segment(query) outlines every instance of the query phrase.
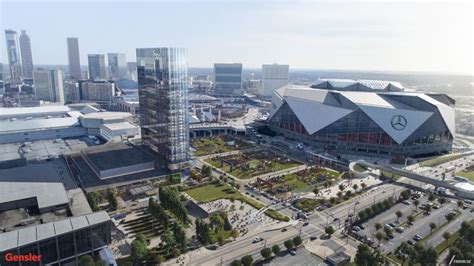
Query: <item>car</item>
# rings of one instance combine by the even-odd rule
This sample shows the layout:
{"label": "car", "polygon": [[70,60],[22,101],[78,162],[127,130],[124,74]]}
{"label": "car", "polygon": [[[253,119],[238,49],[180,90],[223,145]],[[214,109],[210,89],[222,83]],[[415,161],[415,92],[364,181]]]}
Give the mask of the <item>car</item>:
{"label": "car", "polygon": [[316,240],[318,238],[315,236],[310,236],[310,241]]}
{"label": "car", "polygon": [[303,226],[305,226],[309,225],[309,222],[305,222],[304,221]]}
{"label": "car", "polygon": [[414,245],[414,241],[413,243],[410,239],[409,241],[408,239],[407,244],[412,245]]}
{"label": "car", "polygon": [[296,254],[296,251],[292,250],[290,250],[289,253],[293,256],[297,255]]}
{"label": "car", "polygon": [[365,229],[365,226],[361,224],[357,226],[359,227],[359,228],[363,230]]}
{"label": "car", "polygon": [[399,227],[398,227],[395,229],[397,232],[402,233],[403,232],[405,228],[401,226]]}
{"label": "car", "polygon": [[357,226],[355,226],[351,229],[353,229],[353,231],[357,232],[361,230],[362,229]]}
{"label": "car", "polygon": [[406,205],[410,205],[410,202],[407,200],[403,200],[402,203]]}
{"label": "car", "polygon": [[334,218],[333,222],[334,221],[338,221],[340,219],[338,218]]}
{"label": "car", "polygon": [[393,228],[395,228],[396,227],[394,223],[388,223],[389,226]]}
{"label": "car", "polygon": [[422,240],[424,238],[419,235],[415,235],[413,238],[413,240],[418,241]]}
{"label": "car", "polygon": [[389,229],[393,229],[393,227],[389,224],[385,224],[384,227]]}
{"label": "car", "polygon": [[439,204],[434,204],[433,207],[434,209],[438,209],[442,206]]}
{"label": "car", "polygon": [[414,222],[410,222],[412,221],[408,222],[408,225],[412,226],[413,224],[414,226]]}
{"label": "car", "polygon": [[257,243],[263,241],[264,239],[257,236],[255,236],[252,242],[255,243]]}

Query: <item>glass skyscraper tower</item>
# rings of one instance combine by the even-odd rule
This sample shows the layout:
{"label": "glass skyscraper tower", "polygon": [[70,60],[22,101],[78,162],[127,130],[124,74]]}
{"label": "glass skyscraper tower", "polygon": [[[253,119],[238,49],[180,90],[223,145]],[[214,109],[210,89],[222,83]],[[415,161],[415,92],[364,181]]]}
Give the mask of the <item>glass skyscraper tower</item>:
{"label": "glass skyscraper tower", "polygon": [[187,69],[187,53],[186,49],[180,48],[141,48],[136,50],[137,60],[137,70],[139,90],[140,122],[143,143],[158,153],[164,160],[164,165],[172,170],[176,170],[181,167],[185,167],[189,159],[189,129],[188,106]]}

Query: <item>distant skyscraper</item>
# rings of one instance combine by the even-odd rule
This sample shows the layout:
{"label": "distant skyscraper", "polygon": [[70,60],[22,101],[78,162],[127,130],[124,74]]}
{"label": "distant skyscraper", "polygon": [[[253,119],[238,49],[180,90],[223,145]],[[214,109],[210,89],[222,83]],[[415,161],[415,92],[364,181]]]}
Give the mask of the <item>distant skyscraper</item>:
{"label": "distant skyscraper", "polygon": [[289,80],[289,65],[284,65],[274,64],[268,65],[264,64],[262,67],[262,71],[263,77],[261,91],[258,93],[263,96],[271,97],[276,89],[288,84]]}
{"label": "distant skyscraper", "polygon": [[81,99],[88,101],[107,102],[111,101],[113,96],[115,95],[115,84],[104,80],[98,80],[96,81],[88,81],[80,82],[80,89]]}
{"label": "distant skyscraper", "polygon": [[77,80],[81,79],[80,57],[79,50],[78,38],[70,37],[71,38],[67,38],[68,54],[69,74],[69,78],[73,80]]}
{"label": "distant skyscraper", "polygon": [[214,94],[220,96],[237,96],[242,95],[242,64],[238,63],[234,63],[232,64],[214,64],[214,75],[215,79],[214,86]]}
{"label": "distant skyscraper", "polygon": [[60,69],[52,70],[37,69],[33,71],[34,92],[36,100],[41,100],[53,102],[59,102],[63,104],[65,103],[64,89],[63,85],[62,72]]}
{"label": "distant skyscraper", "polygon": [[126,55],[123,53],[108,53],[109,78],[114,79],[120,79],[127,78],[127,68]]}
{"label": "distant skyscraper", "polygon": [[20,35],[19,40],[21,55],[22,62],[23,78],[26,78],[31,79],[33,76],[33,60],[32,55],[31,44],[29,36],[27,35],[25,30],[22,30]]}
{"label": "distant skyscraper", "polygon": [[19,81],[21,80],[22,72],[20,55],[19,51],[18,46],[17,34],[16,31],[10,30],[5,30],[6,44],[8,59],[9,66],[10,70],[10,79],[14,81]]}
{"label": "distant skyscraper", "polygon": [[105,55],[101,54],[89,54],[88,57],[89,77],[89,78],[93,80],[98,79],[107,79],[107,73],[105,61]]}
{"label": "distant skyscraper", "polygon": [[139,92],[140,120],[142,139],[145,144],[159,154],[166,162],[169,169],[175,170],[186,165],[189,159],[189,128],[188,105],[187,70],[187,53],[186,49],[180,48],[143,48],[136,50],[137,60],[137,68]]}

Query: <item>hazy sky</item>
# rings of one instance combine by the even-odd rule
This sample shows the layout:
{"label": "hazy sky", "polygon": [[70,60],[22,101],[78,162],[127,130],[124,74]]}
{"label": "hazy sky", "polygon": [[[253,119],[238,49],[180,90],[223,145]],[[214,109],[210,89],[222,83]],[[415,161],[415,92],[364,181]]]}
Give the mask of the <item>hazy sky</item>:
{"label": "hazy sky", "polygon": [[127,61],[135,61],[135,48],[144,47],[179,46],[188,48],[190,67],[211,67],[214,62],[241,62],[246,67],[259,67],[264,63],[287,63],[293,68],[329,69],[423,71],[473,73],[474,51],[473,4],[468,1],[453,3],[396,3],[281,1],[123,1],[49,1],[0,0],[2,36],[1,45],[1,62],[7,62],[3,29],[26,30],[32,41],[33,59],[35,64],[67,64],[66,37],[74,36],[79,38],[81,65],[86,65],[87,53],[123,52],[127,54]]}

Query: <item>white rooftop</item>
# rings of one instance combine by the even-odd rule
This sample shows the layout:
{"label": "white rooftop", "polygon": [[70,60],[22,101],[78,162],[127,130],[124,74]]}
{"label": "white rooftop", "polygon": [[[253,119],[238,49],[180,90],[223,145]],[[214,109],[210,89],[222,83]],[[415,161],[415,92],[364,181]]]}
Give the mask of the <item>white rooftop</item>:
{"label": "white rooftop", "polygon": [[2,203],[16,201],[29,198],[36,198],[38,205],[39,209],[59,205],[68,204],[69,201],[64,186],[61,182],[0,182],[0,204]]}
{"label": "white rooftop", "polygon": [[130,129],[134,129],[138,128],[137,126],[132,124],[128,122],[121,122],[121,123],[103,124],[102,126],[110,130],[115,130]]}
{"label": "white rooftop", "polygon": [[0,119],[3,117],[11,117],[16,115],[20,116],[24,116],[29,114],[33,114],[35,115],[51,113],[65,113],[71,111],[71,109],[67,106],[57,105],[53,105],[51,106],[29,107],[4,108],[0,108]]}

